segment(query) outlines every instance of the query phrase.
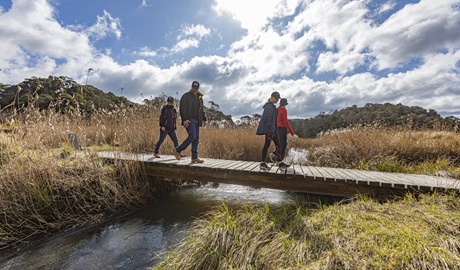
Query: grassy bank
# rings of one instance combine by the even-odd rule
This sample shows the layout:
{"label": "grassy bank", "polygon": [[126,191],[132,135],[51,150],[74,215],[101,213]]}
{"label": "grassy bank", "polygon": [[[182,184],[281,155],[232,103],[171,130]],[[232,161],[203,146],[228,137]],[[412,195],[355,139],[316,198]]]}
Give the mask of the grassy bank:
{"label": "grassy bank", "polygon": [[273,210],[268,208],[249,206],[244,209],[235,211],[230,210],[224,205],[195,221],[188,237],[176,249],[164,255],[164,261],[152,269],[459,269],[460,261],[460,202],[456,196],[425,195],[419,198],[407,197],[402,200],[380,203],[364,198],[348,203],[313,208],[303,207],[292,209]]}
{"label": "grassy bank", "polygon": [[[153,195],[156,188],[140,176],[141,169],[130,163],[103,164],[93,153],[100,149],[112,149],[135,152],[152,152],[159,134],[158,121],[159,108],[149,107],[120,107],[113,111],[99,110],[87,116],[74,110],[59,114],[52,110],[40,111],[31,107],[21,113],[10,117],[0,128],[0,226],[0,250],[29,241],[35,236],[62,229],[94,222],[105,216],[141,203]],[[418,173],[434,175],[439,174],[460,178],[460,133],[440,131],[415,131],[407,129],[390,129],[371,127],[364,127],[326,133],[315,139],[289,138],[289,148],[306,150],[306,158],[295,161],[301,164],[386,171]],[[264,138],[255,135],[255,127],[220,128],[207,127],[202,129],[199,149],[201,157],[259,161]],[[80,144],[86,148],[80,151],[73,149],[69,139],[71,133],[76,134]],[[162,146],[160,154],[172,154],[172,143],[168,138]],[[180,125],[177,131],[180,142],[188,135]]]}
{"label": "grassy bank", "polygon": [[[151,198],[160,187],[142,176],[142,168],[133,163],[104,164],[94,153],[99,149],[123,149],[135,151],[144,150],[153,142],[151,129],[137,129],[136,126],[150,126],[155,122],[148,117],[155,117],[155,113],[134,108],[121,108],[113,112],[103,111],[95,112],[91,117],[74,112],[58,113],[51,111],[41,111],[31,108],[11,118],[9,122],[3,124],[0,133],[0,219],[0,251],[26,243],[37,237],[52,232],[97,222],[111,214],[119,213],[142,203]],[[80,144],[85,147],[83,151],[74,149],[69,138],[70,133],[76,134]],[[145,114],[141,120],[137,115],[141,113]]]}

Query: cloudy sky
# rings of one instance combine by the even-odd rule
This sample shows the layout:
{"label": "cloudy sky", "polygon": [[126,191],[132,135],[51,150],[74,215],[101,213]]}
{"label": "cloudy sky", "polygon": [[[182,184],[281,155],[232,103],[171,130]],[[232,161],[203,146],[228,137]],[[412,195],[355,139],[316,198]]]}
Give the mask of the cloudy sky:
{"label": "cloudy sky", "polygon": [[87,83],[137,102],[164,94],[178,97],[188,90],[193,80],[199,80],[206,100],[219,104],[222,111],[235,117],[261,112],[263,104],[274,90],[289,100],[288,111],[291,118],[313,117],[323,112],[369,103],[399,103],[436,110],[444,116],[454,115],[460,117],[460,0],[377,0],[114,0],[0,0],[0,83],[16,84],[29,77],[67,76],[83,84]]}

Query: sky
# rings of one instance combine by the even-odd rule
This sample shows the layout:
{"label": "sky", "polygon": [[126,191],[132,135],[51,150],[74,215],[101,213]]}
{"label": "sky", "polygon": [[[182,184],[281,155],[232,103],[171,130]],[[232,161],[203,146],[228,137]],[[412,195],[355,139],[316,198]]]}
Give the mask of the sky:
{"label": "sky", "polygon": [[193,80],[200,81],[205,103],[213,100],[223,112],[236,118],[262,112],[262,107],[274,90],[288,100],[288,118],[307,118],[356,105],[360,107],[368,103],[390,103],[434,109],[443,116],[460,116],[460,0],[377,0],[128,0],[0,0],[0,83],[17,84],[30,77],[67,76],[82,84],[87,84],[137,102],[163,95],[178,97],[189,90]]}

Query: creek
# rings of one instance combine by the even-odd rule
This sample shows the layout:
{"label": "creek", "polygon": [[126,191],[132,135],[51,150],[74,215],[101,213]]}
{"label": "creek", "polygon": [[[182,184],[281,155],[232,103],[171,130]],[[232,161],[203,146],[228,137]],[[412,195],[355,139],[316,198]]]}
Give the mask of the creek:
{"label": "creek", "polygon": [[196,187],[187,187],[161,196],[133,212],[115,218],[104,223],[57,234],[18,252],[0,255],[0,269],[16,270],[41,269],[80,269],[84,270],[99,269],[148,269],[160,261],[159,255],[163,253],[186,237],[187,230],[193,220],[224,202],[234,209],[246,205],[263,204],[267,203],[271,207],[278,207],[308,202],[328,202],[335,198],[267,189],[262,189],[232,185],[216,185],[209,184]]}

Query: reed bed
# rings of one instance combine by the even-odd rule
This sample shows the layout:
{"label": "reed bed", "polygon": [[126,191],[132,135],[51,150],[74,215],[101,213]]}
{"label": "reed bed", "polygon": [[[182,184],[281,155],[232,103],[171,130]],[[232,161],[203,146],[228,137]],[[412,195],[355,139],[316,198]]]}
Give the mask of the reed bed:
{"label": "reed bed", "polygon": [[[142,123],[139,114],[143,115],[142,120],[148,120],[155,113],[137,108],[120,108],[114,112],[98,111],[91,116],[83,115],[77,112],[58,113],[53,110],[41,111],[29,107],[23,113],[10,117],[8,124],[3,124],[0,138],[0,250],[11,248],[28,242],[36,237],[55,231],[96,222],[111,215],[143,203],[164,188],[145,178],[142,173],[142,167],[133,163],[119,162],[112,164],[104,164],[95,153],[98,149],[115,148],[136,151],[144,151],[153,141],[152,135],[141,132],[148,132],[147,128],[139,129],[135,126],[147,126],[155,122]],[[76,150],[69,137],[70,134],[76,134],[80,145],[84,146],[83,150]]]}
{"label": "reed bed", "polygon": [[[94,222],[108,214],[114,213],[145,201],[158,189],[141,176],[141,168],[129,163],[104,164],[93,154],[100,149],[112,149],[131,152],[152,153],[159,134],[158,118],[160,108],[152,106],[117,107],[112,110],[95,110],[90,114],[81,113],[78,109],[65,112],[57,112],[52,109],[41,111],[30,106],[21,113],[9,117],[7,122],[3,121],[0,131],[0,229],[0,250],[26,242],[35,236],[71,227]],[[300,164],[388,171],[446,175],[460,178],[459,162],[460,150],[460,133],[437,131],[415,131],[407,129],[390,129],[371,127],[363,127],[330,132],[315,139],[289,137],[288,148],[305,156],[301,159],[290,159]],[[256,161],[260,161],[261,151],[264,141],[263,137],[255,135],[256,126],[229,128],[207,127],[200,129],[199,157]],[[167,138],[161,148],[160,154],[173,154],[173,143]],[[69,139],[70,134],[75,134],[84,150],[75,150]],[[180,143],[188,135],[178,122],[177,131]]]}
{"label": "reed bed", "polygon": [[239,210],[230,210],[225,204],[195,221],[187,238],[172,251],[162,255],[164,260],[153,269],[294,269],[460,269],[460,235],[458,225],[460,221],[460,203],[456,196],[442,196],[435,194],[416,198],[409,196],[402,200],[379,203],[366,198],[359,198],[352,202],[312,208],[301,206],[295,209],[271,209],[267,206],[249,206]]}
{"label": "reed bed", "polygon": [[315,139],[308,140],[304,147],[309,150],[308,160],[307,164],[322,166],[383,171],[448,176],[460,178],[460,133],[450,131],[432,130],[416,131],[405,128],[359,127],[361,128],[351,128],[327,133]]}

